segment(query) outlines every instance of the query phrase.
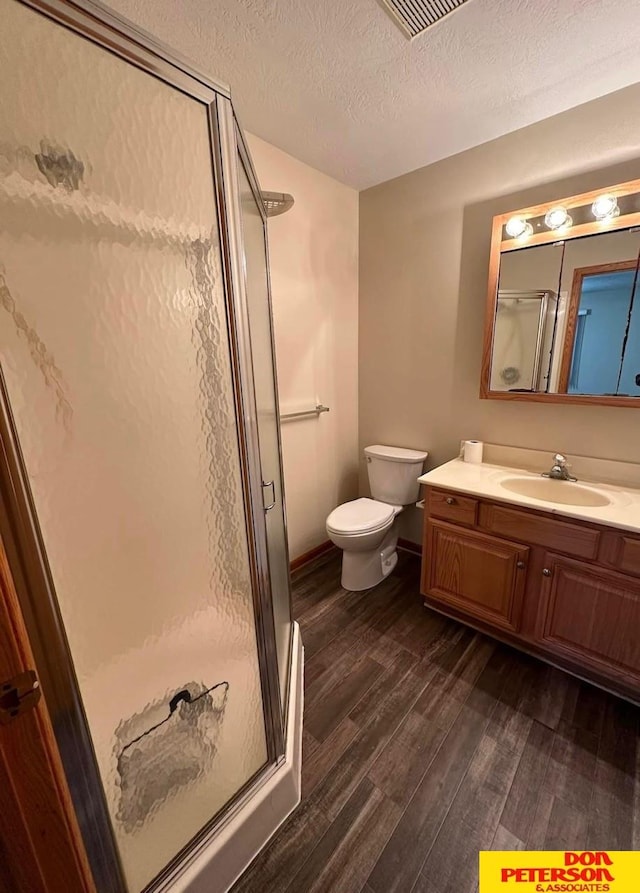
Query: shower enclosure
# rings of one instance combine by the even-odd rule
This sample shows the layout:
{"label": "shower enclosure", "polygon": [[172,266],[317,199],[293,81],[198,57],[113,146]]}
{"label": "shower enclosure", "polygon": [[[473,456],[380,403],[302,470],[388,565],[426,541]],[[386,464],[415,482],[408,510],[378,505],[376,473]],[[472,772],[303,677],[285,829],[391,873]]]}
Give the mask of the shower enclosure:
{"label": "shower enclosure", "polygon": [[163,888],[192,854],[229,822],[284,759],[293,639],[264,209],[251,163],[225,87],[212,83],[97,4],[47,0],[0,0],[0,70],[3,110],[0,119],[0,489],[0,525],[95,881],[100,893]]}

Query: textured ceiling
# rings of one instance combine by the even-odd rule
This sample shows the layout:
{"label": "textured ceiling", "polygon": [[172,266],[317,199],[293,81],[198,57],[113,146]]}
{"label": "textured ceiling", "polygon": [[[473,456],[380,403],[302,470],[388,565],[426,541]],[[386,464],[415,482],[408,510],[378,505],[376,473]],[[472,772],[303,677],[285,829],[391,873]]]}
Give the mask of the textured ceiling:
{"label": "textured ceiling", "polygon": [[375,0],[107,0],[112,7],[191,59],[201,70],[230,85],[242,126],[309,164],[359,189],[381,182],[631,84],[640,81],[640,0],[472,0],[410,43]]}

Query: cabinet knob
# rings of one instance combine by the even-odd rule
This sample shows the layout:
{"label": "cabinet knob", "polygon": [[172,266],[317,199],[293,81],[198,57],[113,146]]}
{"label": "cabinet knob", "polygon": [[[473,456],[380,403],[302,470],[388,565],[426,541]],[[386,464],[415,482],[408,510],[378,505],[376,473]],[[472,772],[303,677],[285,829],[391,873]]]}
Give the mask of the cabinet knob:
{"label": "cabinet knob", "polygon": [[544,576],[549,577],[553,574],[549,568],[544,568],[542,572]]}
{"label": "cabinet knob", "polygon": [[456,501],[453,497],[447,497],[446,499],[446,503],[449,505],[454,505]]}
{"label": "cabinet knob", "polygon": [[518,560],[516,566],[519,569],[524,569],[525,567],[526,566],[524,561],[522,560]]}

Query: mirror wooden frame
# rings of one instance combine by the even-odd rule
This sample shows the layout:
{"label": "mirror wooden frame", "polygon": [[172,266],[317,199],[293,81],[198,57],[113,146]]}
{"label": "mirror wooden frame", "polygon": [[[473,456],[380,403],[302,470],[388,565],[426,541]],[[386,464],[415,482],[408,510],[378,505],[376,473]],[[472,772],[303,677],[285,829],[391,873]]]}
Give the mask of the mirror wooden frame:
{"label": "mirror wooden frame", "polygon": [[588,395],[540,392],[515,392],[491,390],[491,370],[495,319],[497,307],[501,255],[506,252],[532,246],[556,243],[586,236],[605,233],[640,226],[640,211],[620,215],[606,221],[594,221],[571,226],[561,232],[549,230],[534,233],[526,238],[503,238],[503,229],[508,220],[516,215],[527,220],[544,216],[548,210],[558,205],[570,210],[592,204],[595,199],[604,194],[610,194],[619,198],[640,192],[640,179],[611,186],[498,215],[493,218],[489,264],[488,287],[485,315],[480,390],[480,399],[511,400],[527,402],[640,407],[640,397]]}

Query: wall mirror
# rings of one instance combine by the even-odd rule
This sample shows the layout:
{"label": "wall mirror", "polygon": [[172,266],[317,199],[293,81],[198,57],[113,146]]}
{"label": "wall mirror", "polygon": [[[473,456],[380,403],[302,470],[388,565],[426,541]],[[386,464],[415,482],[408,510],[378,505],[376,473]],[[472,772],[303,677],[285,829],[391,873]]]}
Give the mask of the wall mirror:
{"label": "wall mirror", "polygon": [[640,406],[640,295],[639,270],[640,248],[640,180],[496,216],[493,222],[481,384],[482,398]]}

